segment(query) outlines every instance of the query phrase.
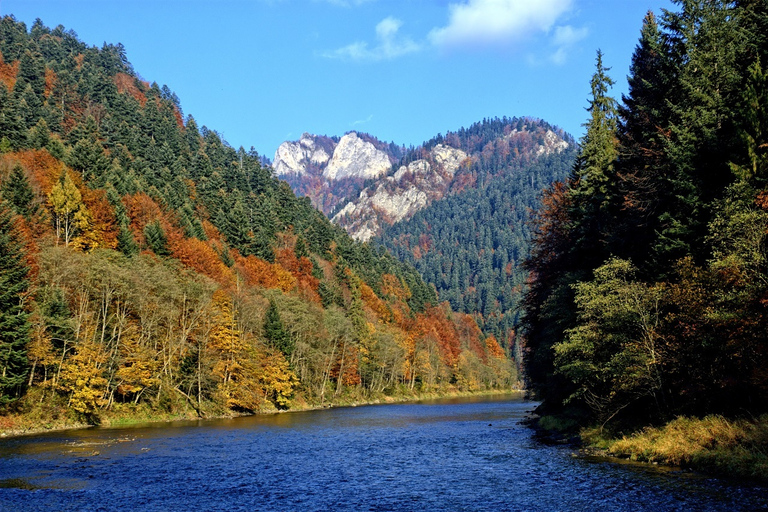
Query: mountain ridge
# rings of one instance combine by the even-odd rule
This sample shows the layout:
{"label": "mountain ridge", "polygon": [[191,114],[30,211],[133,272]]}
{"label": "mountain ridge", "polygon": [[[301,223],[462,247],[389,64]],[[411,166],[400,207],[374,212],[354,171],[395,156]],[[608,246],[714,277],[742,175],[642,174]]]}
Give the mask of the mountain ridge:
{"label": "mountain ridge", "polygon": [[463,147],[459,134],[463,129],[438,136],[406,152],[397,159],[396,145],[383,143],[371,135],[361,139],[354,130],[339,138],[304,133],[298,141],[286,141],[276,150],[273,167],[277,176],[287,181],[298,195],[305,195],[336,224],[342,227],[356,240],[367,241],[381,234],[386,227],[411,217],[420,210],[456,191],[473,186],[470,168],[472,159],[478,160],[477,152],[487,151],[488,144],[495,144],[500,152],[514,151],[523,159],[565,151],[573,142],[570,136],[542,121],[531,118],[504,118],[498,121],[509,127],[494,139],[484,141],[482,147]]}

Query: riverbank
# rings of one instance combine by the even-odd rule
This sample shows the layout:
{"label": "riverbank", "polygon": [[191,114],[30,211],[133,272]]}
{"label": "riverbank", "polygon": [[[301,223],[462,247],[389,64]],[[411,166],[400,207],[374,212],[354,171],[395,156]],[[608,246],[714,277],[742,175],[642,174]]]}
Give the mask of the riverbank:
{"label": "riverbank", "polygon": [[598,428],[582,429],[580,438],[587,452],[644,462],[670,465],[718,476],[753,479],[768,483],[768,414],[758,418],[730,420],[718,415],[701,418],[680,417],[661,427],[648,427],[636,433],[619,437],[609,437]]}
{"label": "riverbank", "polygon": [[116,427],[142,424],[197,420],[218,419],[261,414],[278,414],[341,407],[351,407],[380,404],[401,403],[437,399],[444,399],[477,396],[524,394],[524,391],[515,389],[499,390],[462,391],[452,387],[429,391],[410,391],[393,395],[377,394],[365,397],[357,393],[346,393],[322,403],[309,401],[300,396],[294,400],[290,409],[280,410],[273,408],[261,410],[253,413],[209,408],[199,411],[182,403],[176,404],[172,411],[158,410],[147,404],[115,404],[111,409],[100,411],[98,416],[86,421],[76,415],[62,403],[37,401],[25,404],[25,412],[0,415],[0,438],[17,437],[64,430],[90,428],[95,426]]}

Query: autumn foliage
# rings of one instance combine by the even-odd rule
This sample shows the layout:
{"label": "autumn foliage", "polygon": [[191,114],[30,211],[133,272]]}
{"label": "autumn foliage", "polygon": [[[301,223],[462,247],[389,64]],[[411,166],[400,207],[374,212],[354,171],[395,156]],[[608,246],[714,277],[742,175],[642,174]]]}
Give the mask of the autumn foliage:
{"label": "autumn foliage", "polygon": [[[62,58],[54,63],[38,52],[23,52],[12,62],[0,59],[0,82],[11,93],[0,122],[13,121],[0,137],[0,197],[8,223],[23,250],[14,262],[29,277],[23,293],[11,298],[20,304],[23,341],[16,343],[24,357],[11,398],[0,393],[0,408],[33,389],[36,403],[64,403],[77,418],[95,422],[102,410],[133,406],[170,412],[193,411],[198,415],[288,409],[296,398],[315,404],[436,389],[508,387],[517,382],[511,366],[491,365],[480,330],[470,317],[452,313],[448,305],[436,306],[434,292],[413,269],[352,240],[272,175],[255,152],[232,148],[214,131],[197,125],[193,117],[182,118],[179,99],[167,86],[143,83],[130,67],[119,45],[89,48],[67,32],[48,38],[50,30],[37,24],[33,35],[9,17],[4,28],[17,30],[19,44],[33,44],[42,33]],[[29,104],[12,91],[20,79],[26,82]],[[0,42],[1,55],[13,50],[3,38]],[[34,102],[40,111],[26,110]]]}

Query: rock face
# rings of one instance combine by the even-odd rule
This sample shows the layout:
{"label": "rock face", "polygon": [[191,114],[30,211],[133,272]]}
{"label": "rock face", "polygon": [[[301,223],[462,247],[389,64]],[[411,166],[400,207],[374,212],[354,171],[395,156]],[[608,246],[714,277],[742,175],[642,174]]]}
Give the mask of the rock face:
{"label": "rock face", "polygon": [[329,180],[334,180],[346,178],[356,178],[369,179],[378,177],[387,172],[392,165],[387,154],[383,151],[378,150],[372,143],[362,140],[354,131],[341,138],[333,153],[332,158],[323,172],[323,176]]}
{"label": "rock face", "polygon": [[317,137],[304,132],[299,141],[282,143],[276,151],[273,166],[276,176],[295,175],[304,175],[311,171],[311,167],[324,167],[331,158],[336,143],[328,137]]}
{"label": "rock face", "polygon": [[[282,143],[276,152],[273,166],[276,174],[287,181],[298,195],[308,196],[313,204],[356,239],[366,241],[380,234],[385,227],[410,218],[416,213],[449,194],[477,186],[476,179],[480,171],[472,168],[473,164],[490,157],[512,161],[517,158],[528,160],[565,151],[573,141],[568,136],[538,120],[505,118],[469,129],[437,137],[422,147],[413,148],[407,152],[393,145],[387,145],[368,135],[351,132],[339,138],[303,134],[299,141]],[[399,161],[400,165],[393,169],[393,164]]]}
{"label": "rock face", "polygon": [[391,170],[392,163],[399,159],[399,155],[391,154],[379,147],[388,148],[388,146],[368,136],[364,138],[353,131],[340,138],[333,138],[304,133],[298,141],[288,141],[281,144],[275,154],[273,166],[276,175],[288,182],[297,194],[309,197],[315,207],[328,214],[343,200],[361,187],[366,180],[379,177]]}
{"label": "rock face", "polygon": [[394,174],[363,190],[356,199],[349,201],[331,220],[345,228],[356,239],[366,241],[380,233],[384,223],[390,225],[412,216],[435,200],[442,198],[446,193],[458,168],[466,160],[468,155],[460,150],[439,144],[431,150],[426,158],[419,159],[400,167]]}

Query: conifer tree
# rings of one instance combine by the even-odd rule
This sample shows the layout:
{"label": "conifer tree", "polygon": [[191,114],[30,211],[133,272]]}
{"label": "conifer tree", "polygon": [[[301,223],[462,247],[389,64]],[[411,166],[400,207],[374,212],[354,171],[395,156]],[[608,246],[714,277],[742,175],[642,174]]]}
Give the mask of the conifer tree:
{"label": "conifer tree", "polygon": [[28,364],[26,350],[29,329],[28,316],[23,307],[24,297],[29,285],[27,278],[28,268],[25,262],[22,246],[16,235],[17,231],[11,209],[6,202],[0,200],[0,406],[8,404],[21,396],[28,372]]}
{"label": "conifer tree", "polygon": [[159,222],[160,221],[155,221],[146,225],[144,232],[147,244],[152,251],[159,256],[164,257],[170,256],[170,251],[168,247],[168,241],[165,232]]}
{"label": "conifer tree", "polygon": [[265,316],[264,329],[264,335],[270,345],[284,354],[289,360],[294,348],[294,344],[289,334],[286,330],[280,316],[279,311],[274,301],[270,299],[269,307]]}
{"label": "conifer tree", "polygon": [[23,168],[19,164],[15,165],[6,181],[2,186],[2,190],[3,198],[11,204],[16,213],[27,219],[37,213],[38,207],[34,202],[35,196]]}
{"label": "conifer tree", "polygon": [[617,108],[615,100],[607,94],[615,82],[606,74],[610,69],[603,65],[602,52],[598,50],[596,60],[596,69],[591,79],[591,98],[587,109],[591,117],[585,125],[586,132],[581,141],[581,148],[573,171],[572,184],[569,194],[571,198],[571,214],[575,245],[573,249],[575,262],[579,270],[591,270],[600,264],[607,256],[608,231],[611,214],[616,211],[617,193],[614,163],[618,154],[617,145]]}

